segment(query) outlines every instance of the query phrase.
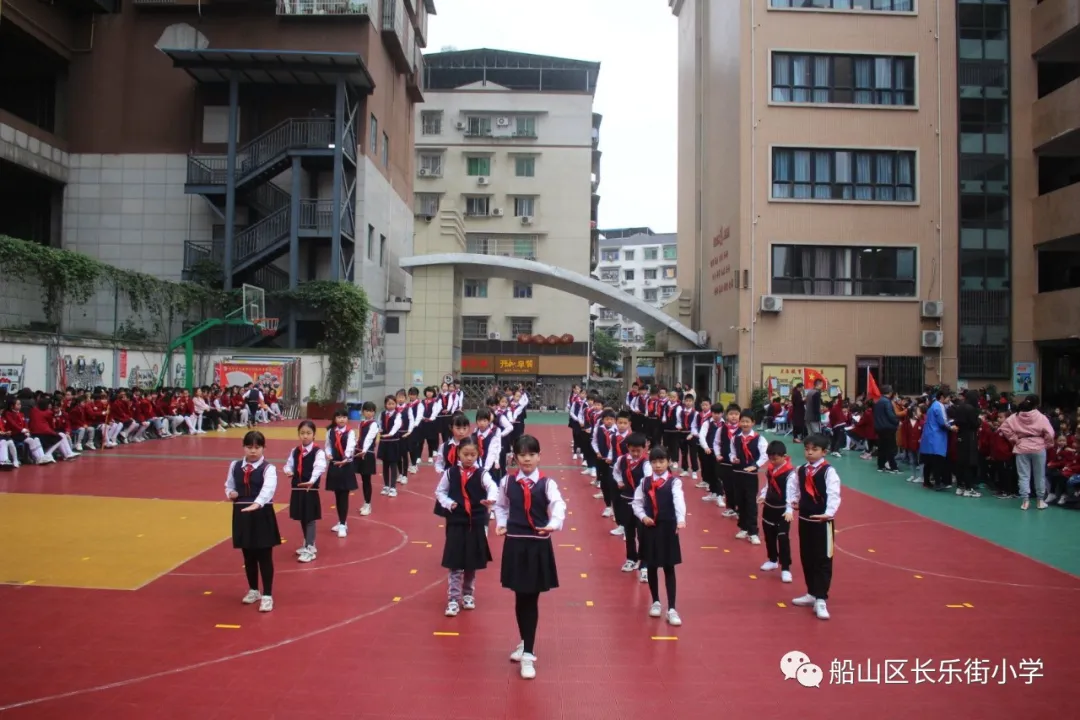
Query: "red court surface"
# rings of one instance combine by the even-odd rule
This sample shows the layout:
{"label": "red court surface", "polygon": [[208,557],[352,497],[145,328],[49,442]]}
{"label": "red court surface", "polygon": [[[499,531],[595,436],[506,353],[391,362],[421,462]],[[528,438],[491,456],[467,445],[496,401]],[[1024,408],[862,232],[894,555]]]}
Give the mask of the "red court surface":
{"label": "red court surface", "polygon": [[[541,597],[536,680],[522,681],[507,656],[517,642],[512,595],[499,587],[500,540],[491,534],[495,563],[479,575],[476,610],[446,619],[441,519],[432,514],[434,471],[426,466],[395,500],[375,495],[371,517],[352,514],[348,539],[330,534],[332,498],[324,493],[318,560],[307,566],[295,563],[299,526],[278,515],[287,543],[276,551],[275,611],[265,616],[239,602],[246,589],[239,552],[232,550],[225,524],[221,543],[134,592],[17,585],[0,586],[0,718],[21,718],[331,718],[692,719],[736,715],[743,718],[1061,718],[1075,696],[1076,644],[1080,634],[1080,579],[850,490],[840,511],[830,622],[789,603],[804,592],[796,545],[795,584],[784,585],[777,574],[758,571],[766,551],[733,538],[736,528],[687,481],[688,527],[681,536],[685,563],[678,568],[680,629],[647,617],[648,587],[620,570],[624,552],[587,480],[576,469],[553,470],[572,512],[556,541],[561,587]],[[239,440],[208,436],[134,445],[88,455],[73,463],[0,475],[0,490],[9,493],[43,493],[217,501],[221,498],[227,461],[198,459],[237,456]],[[799,650],[823,669],[823,685],[808,689],[781,674],[781,656]],[[565,427],[535,426],[548,467],[572,465]],[[293,443],[271,440],[268,456],[282,459]],[[887,660],[903,674],[886,685],[884,665]],[[1041,664],[1036,677],[1025,679],[1024,660]],[[50,533],[49,519],[41,518],[40,533]],[[915,674],[916,661],[932,672]],[[881,682],[868,682],[877,666]]]}

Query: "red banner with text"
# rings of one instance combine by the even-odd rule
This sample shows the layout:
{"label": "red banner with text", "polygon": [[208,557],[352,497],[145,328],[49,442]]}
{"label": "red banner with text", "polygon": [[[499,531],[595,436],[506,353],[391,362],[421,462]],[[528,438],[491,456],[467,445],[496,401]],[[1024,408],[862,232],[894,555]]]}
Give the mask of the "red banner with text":
{"label": "red banner with text", "polygon": [[234,386],[242,386],[248,383],[268,384],[274,389],[280,392],[284,376],[284,365],[276,365],[241,363],[227,363],[217,363],[215,367],[215,376],[219,385],[223,387]]}

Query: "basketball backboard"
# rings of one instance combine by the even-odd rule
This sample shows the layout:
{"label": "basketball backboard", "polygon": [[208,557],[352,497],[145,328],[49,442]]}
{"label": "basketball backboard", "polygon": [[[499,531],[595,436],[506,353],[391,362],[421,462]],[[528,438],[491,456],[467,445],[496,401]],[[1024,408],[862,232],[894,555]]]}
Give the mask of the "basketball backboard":
{"label": "basketball backboard", "polygon": [[246,322],[253,325],[257,324],[266,317],[265,296],[265,292],[263,288],[247,284],[243,284],[242,289],[243,317]]}

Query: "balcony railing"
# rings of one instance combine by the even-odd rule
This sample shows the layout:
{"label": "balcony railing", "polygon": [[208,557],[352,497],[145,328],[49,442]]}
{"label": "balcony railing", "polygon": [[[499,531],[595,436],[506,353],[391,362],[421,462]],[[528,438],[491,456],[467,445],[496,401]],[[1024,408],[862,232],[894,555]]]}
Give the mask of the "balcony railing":
{"label": "balcony railing", "polygon": [[323,234],[330,234],[332,226],[334,209],[333,201],[328,199],[307,199],[301,201],[300,210],[300,229],[317,231]]}
{"label": "balcony railing", "polygon": [[406,14],[403,0],[383,0],[381,29],[385,44],[399,72],[407,72],[412,61],[411,52],[406,26],[411,30],[411,25]]}
{"label": "balcony railing", "polygon": [[1041,154],[1071,154],[1080,148],[1080,77],[1037,100],[1033,105],[1032,120],[1032,146]]}
{"label": "balcony railing", "polygon": [[[285,153],[291,149],[329,149],[333,146],[334,122],[332,118],[293,118],[282,122],[238,148],[236,164],[238,181],[247,176],[255,175],[284,160]],[[187,185],[225,185],[227,177],[227,156],[223,154],[190,154],[188,163]]]}
{"label": "balcony railing", "polygon": [[375,1],[361,2],[354,0],[277,0],[277,16],[336,16],[369,17],[377,12],[378,6]]}

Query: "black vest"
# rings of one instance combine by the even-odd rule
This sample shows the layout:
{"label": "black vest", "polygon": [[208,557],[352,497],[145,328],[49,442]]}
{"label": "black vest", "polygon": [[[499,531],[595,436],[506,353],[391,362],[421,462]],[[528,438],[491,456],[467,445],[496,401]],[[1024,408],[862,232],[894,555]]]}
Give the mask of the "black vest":
{"label": "black vest", "polygon": [[[391,433],[395,423],[395,418],[399,415],[398,411],[388,411],[384,410],[381,414],[380,419],[380,431],[384,440],[394,440],[399,438],[399,434],[395,434]],[[399,428],[398,433],[402,432]]]}
{"label": "black vest", "polygon": [[473,438],[476,443],[480,451],[477,466],[481,468],[486,467],[486,461],[489,453],[493,438],[496,437],[497,433],[493,425],[490,424],[486,432],[477,431],[473,433]]}
{"label": "black vest", "polygon": [[597,437],[597,446],[599,449],[599,456],[602,458],[607,458],[611,449],[612,441],[612,431],[609,429],[604,427],[602,421],[597,430],[599,434]]}
{"label": "black vest", "polygon": [[734,445],[736,457],[739,459],[739,465],[747,466],[752,465],[756,465],[760,458],[759,435],[755,434],[749,437],[745,436],[740,432],[732,441]]}
{"label": "black vest", "polygon": [[[348,436],[349,430],[347,426],[343,428],[335,428],[329,431],[330,438],[331,456],[331,461],[344,461],[346,458],[345,454],[348,444]],[[338,446],[339,440],[337,436],[340,436],[340,450]]]}
{"label": "black vest", "polygon": [[[448,469],[447,476],[449,486],[447,494],[458,506],[446,516],[448,524],[471,524],[475,522],[486,524],[489,512],[488,508],[481,503],[488,498],[482,479],[484,472],[482,468],[476,465],[473,473],[466,483],[463,492],[462,485],[463,470],[457,466]],[[471,515],[466,511],[465,502],[467,494],[471,510]]]}
{"label": "black vest", "polygon": [[[358,434],[356,449],[357,454],[364,450],[364,443],[371,427],[376,422],[373,420],[365,420],[360,423]],[[374,448],[375,444],[373,440],[372,446],[366,451],[371,452]]]}
{"label": "black vest", "polygon": [[800,487],[799,513],[800,517],[808,517],[814,515],[821,515],[825,513],[827,505],[826,477],[831,466],[824,461],[816,470],[808,485],[807,478],[809,465],[803,465],[798,470],[798,476]]}
{"label": "black vest", "polygon": [[706,445],[711,451],[713,448],[717,432],[719,428],[715,421],[711,417],[704,421],[709,423],[708,428],[705,433],[705,439]]}
{"label": "black vest", "polygon": [[244,470],[245,460],[235,462],[232,472],[234,488],[238,495],[234,502],[248,504],[253,503],[262,490],[267,462],[263,462],[253,469],[248,479],[248,485],[244,484]]}
{"label": "black vest", "polygon": [[550,480],[542,475],[530,488],[531,500],[530,514],[533,521],[531,526],[525,512],[525,490],[517,480],[518,475],[514,473],[506,478],[506,491],[509,502],[509,509],[507,525],[507,534],[516,536],[549,537],[551,536],[539,536],[533,528],[541,529],[547,526],[550,520],[548,512],[548,501],[546,493],[546,485]]}
{"label": "black vest", "polygon": [[737,437],[740,433],[736,427],[734,435],[729,436],[726,422],[722,422],[717,429],[720,435],[720,442],[719,444],[721,452],[718,461],[725,464],[731,464],[730,458],[732,446],[732,438]]}
{"label": "black vest", "polygon": [[260,391],[256,388],[252,388],[248,393],[247,398],[247,402],[252,403],[258,403],[259,399]]}
{"label": "black vest", "polygon": [[767,467],[767,472],[765,504],[775,508],[782,508],[786,507],[786,490],[787,478],[794,468],[790,464],[786,463],[783,467],[778,469],[771,466]]}
{"label": "black vest", "polygon": [[651,492],[656,485],[656,476],[649,476],[643,479],[642,486],[644,501],[643,505],[646,516],[658,522],[664,521],[669,522],[676,522],[676,516],[673,495],[674,478],[669,474],[663,485],[655,488],[655,504]]}
{"label": "black vest", "polygon": [[624,482],[624,487],[619,490],[621,498],[632,500],[634,495],[635,490],[643,481],[645,477],[645,467],[646,461],[645,456],[641,458],[636,467],[631,468],[632,459],[627,455],[624,455],[617,460],[619,469]]}
{"label": "black vest", "polygon": [[[312,444],[310,451],[301,459],[301,448],[297,448],[292,451],[292,456],[294,472],[291,482],[291,487],[296,488],[301,483],[310,481],[314,470],[316,457],[319,450],[315,444]],[[319,482],[316,482],[312,487],[313,490],[319,487]]]}

